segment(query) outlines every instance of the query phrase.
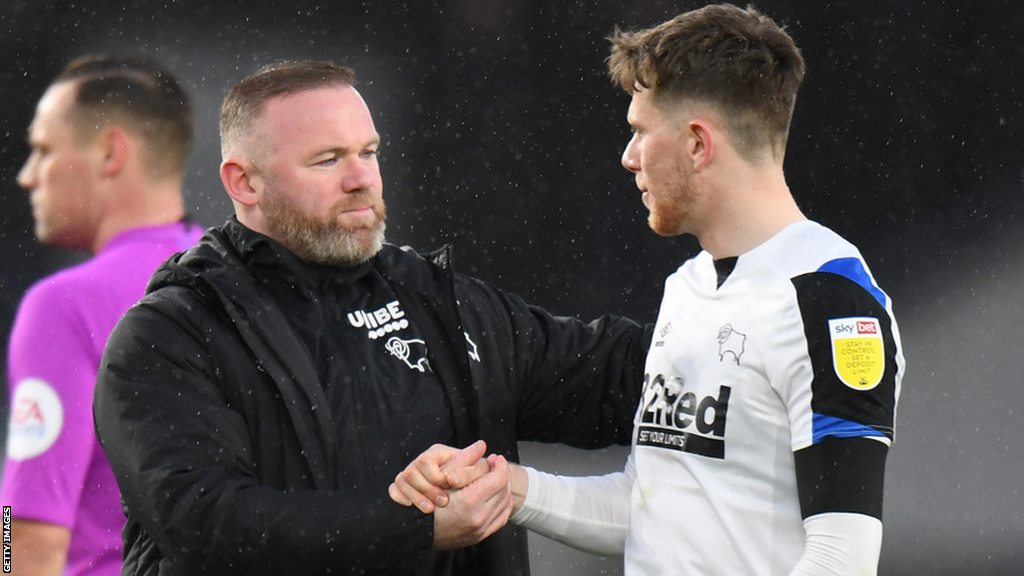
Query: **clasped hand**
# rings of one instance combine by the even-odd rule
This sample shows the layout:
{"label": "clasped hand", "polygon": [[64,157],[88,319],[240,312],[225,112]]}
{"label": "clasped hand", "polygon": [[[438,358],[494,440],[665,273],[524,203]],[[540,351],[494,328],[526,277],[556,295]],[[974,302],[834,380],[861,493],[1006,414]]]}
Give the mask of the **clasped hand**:
{"label": "clasped hand", "polygon": [[492,454],[485,457],[486,443],[480,440],[461,450],[440,444],[436,444],[420,455],[400,473],[389,487],[389,494],[394,501],[405,506],[415,506],[424,513],[434,513],[434,549],[455,549],[479,543],[506,524],[513,511],[510,465],[503,456]]}

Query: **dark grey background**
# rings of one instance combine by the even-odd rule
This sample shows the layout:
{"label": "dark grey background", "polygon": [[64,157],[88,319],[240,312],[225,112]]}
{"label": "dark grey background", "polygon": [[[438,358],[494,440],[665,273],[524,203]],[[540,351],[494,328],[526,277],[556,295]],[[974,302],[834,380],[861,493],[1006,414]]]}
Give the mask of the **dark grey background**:
{"label": "dark grey background", "polygon": [[[84,256],[42,247],[32,237],[29,204],[14,179],[27,154],[24,136],[40,93],[67,59],[85,52],[143,53],[158,57],[180,76],[195,100],[201,132],[186,180],[188,208],[203,224],[218,225],[230,211],[219,181],[216,125],[219,103],[227,87],[266,62],[284,58],[330,59],[354,67],[385,143],[382,160],[391,241],[425,249],[453,242],[457,268],[492,281],[556,312],[588,316],[611,310],[652,322],[665,276],[698,249],[692,239],[663,239],[650,232],[632,178],[617,163],[629,134],[623,117],[629,100],[605,78],[606,36],[616,27],[648,26],[703,3],[658,1],[455,0],[388,2],[326,0],[279,3],[174,1],[74,2],[0,0],[0,332],[5,339],[18,299],[31,282]],[[894,298],[909,366],[900,407],[897,442],[889,460],[882,575],[1024,575],[1024,401],[1021,394],[1022,266],[1024,151],[1024,4],[1008,0],[814,2],[773,0],[755,4],[788,27],[808,61],[809,72],[798,102],[786,164],[788,182],[804,212],[859,244],[881,284]],[[620,559],[600,559],[536,538],[533,546],[535,574],[621,574]],[[523,447],[527,462],[568,473],[597,473],[621,467],[624,449],[587,453],[533,444]]]}

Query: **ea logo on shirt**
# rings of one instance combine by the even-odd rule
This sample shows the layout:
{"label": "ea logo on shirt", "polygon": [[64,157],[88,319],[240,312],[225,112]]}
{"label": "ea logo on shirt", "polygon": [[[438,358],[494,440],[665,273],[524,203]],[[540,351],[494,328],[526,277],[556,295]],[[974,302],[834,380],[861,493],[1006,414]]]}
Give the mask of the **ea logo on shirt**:
{"label": "ea logo on shirt", "polygon": [[63,426],[63,408],[59,397],[52,387],[41,379],[30,378],[21,381],[17,386],[11,406],[11,417],[7,450],[7,456],[14,460],[25,460],[42,454],[54,444],[60,433]]}

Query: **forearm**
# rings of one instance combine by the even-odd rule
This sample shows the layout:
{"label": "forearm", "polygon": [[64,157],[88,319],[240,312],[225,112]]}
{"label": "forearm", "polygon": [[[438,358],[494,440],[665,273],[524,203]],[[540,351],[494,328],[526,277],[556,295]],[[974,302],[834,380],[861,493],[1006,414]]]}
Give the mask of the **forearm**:
{"label": "forearm", "polygon": [[[111,461],[129,511],[162,550],[177,550],[183,561],[195,569],[226,574],[245,571],[251,567],[287,572],[288,563],[297,561],[312,572],[335,565],[353,565],[391,557],[412,556],[431,547],[433,539],[432,517],[389,501],[386,488],[357,490],[279,490],[262,483],[257,477],[255,464],[242,456],[221,459],[211,456],[210,451],[241,455],[252,450],[231,441],[229,418],[220,418],[220,438],[197,422],[196,428],[213,445],[210,450],[199,449],[190,435],[172,448],[166,444],[166,438],[152,444],[138,439],[154,435],[140,434],[129,450],[111,450]],[[111,444],[130,444],[126,438]]]}
{"label": "forearm", "polygon": [[876,518],[856,513],[826,513],[813,516],[804,520],[806,535],[804,552],[790,576],[873,576],[877,573],[882,537],[882,522]]}
{"label": "forearm", "polygon": [[225,574],[251,572],[255,569],[285,573],[298,562],[308,573],[324,573],[334,566],[360,567],[373,572],[388,558],[408,558],[429,550],[433,541],[433,518],[362,492],[312,490],[294,493],[280,493],[264,487],[257,487],[230,495],[225,493],[212,507],[203,509],[205,502],[181,501],[178,507],[189,520],[183,523],[174,520],[161,526],[150,524],[146,530],[159,531],[160,540],[166,541],[171,549],[188,550],[189,564],[205,571]]}
{"label": "forearm", "polygon": [[[511,519],[512,523],[525,527],[549,538],[590,553],[605,555],[615,555],[623,553],[629,522],[629,504],[633,480],[626,471],[600,476],[576,477],[558,476],[523,467],[522,472],[513,472],[513,496],[517,510]],[[516,479],[519,474],[528,476],[527,487],[524,491]]]}
{"label": "forearm", "polygon": [[11,524],[11,574],[29,576],[61,576],[65,567],[70,539],[70,532],[66,527],[48,523],[14,518]]}
{"label": "forearm", "polygon": [[792,576],[873,576],[877,572],[882,536],[881,519],[885,458],[889,448],[886,444],[870,438],[828,438],[818,443],[795,453],[797,480],[805,531],[805,548]]}

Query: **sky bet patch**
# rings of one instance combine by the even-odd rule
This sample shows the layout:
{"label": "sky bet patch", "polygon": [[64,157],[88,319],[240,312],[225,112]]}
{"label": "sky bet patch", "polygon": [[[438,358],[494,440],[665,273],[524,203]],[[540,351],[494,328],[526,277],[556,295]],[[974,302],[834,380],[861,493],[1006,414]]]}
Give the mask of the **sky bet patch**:
{"label": "sky bet patch", "polygon": [[832,347],[833,363],[836,374],[843,383],[856,390],[869,390],[878,385],[884,372],[885,360],[881,327],[878,319],[869,317],[850,317],[852,318],[830,319],[828,323]]}

